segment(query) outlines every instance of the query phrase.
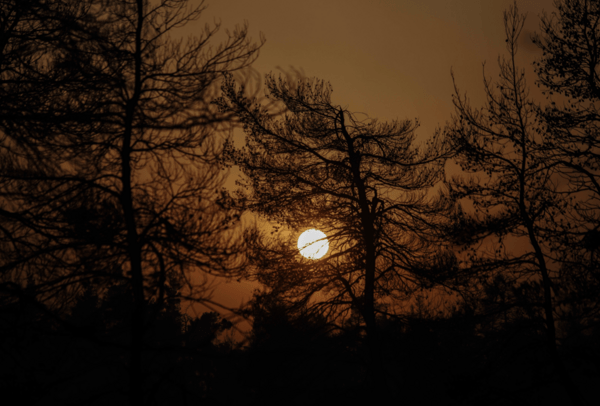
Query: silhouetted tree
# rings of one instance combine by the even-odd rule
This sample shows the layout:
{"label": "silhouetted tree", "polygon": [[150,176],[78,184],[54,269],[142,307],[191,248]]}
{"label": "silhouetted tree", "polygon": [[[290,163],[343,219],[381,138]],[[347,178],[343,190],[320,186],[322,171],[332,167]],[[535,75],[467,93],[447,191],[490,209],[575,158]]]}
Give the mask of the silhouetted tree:
{"label": "silhouetted tree", "polygon": [[305,307],[291,306],[271,295],[257,292],[245,310],[246,314],[252,321],[252,328],[244,355],[249,365],[245,368],[243,385],[251,388],[253,404],[270,404],[284,398],[301,402],[318,397],[322,401],[333,401],[345,398],[350,393],[357,393],[364,389],[364,365],[361,359],[350,356],[347,345],[356,344],[356,340],[352,341],[338,334],[333,334],[334,326],[321,317],[317,317]]}
{"label": "silhouetted tree", "polygon": [[[577,287],[565,291],[582,294],[585,289],[598,290],[599,286],[597,251],[600,246],[600,219],[598,215],[600,206],[600,179],[599,175],[600,151],[597,134],[600,130],[597,104],[600,98],[600,7],[596,2],[580,0],[556,1],[557,13],[542,16],[541,34],[534,36],[534,40],[543,52],[543,56],[535,64],[540,83],[551,103],[542,112],[548,128],[549,151],[548,160],[553,163],[567,185],[563,191],[574,200],[573,209],[569,212],[565,222],[558,225],[558,230],[562,236],[561,244],[555,248],[561,251],[565,269],[564,275]],[[578,312],[580,317],[587,318],[590,325],[598,321],[598,310]],[[593,294],[586,300],[598,303]]]}
{"label": "silhouetted tree", "polygon": [[3,1],[1,18],[0,123],[2,170],[0,188],[0,245],[2,249],[0,283],[3,305],[9,306],[20,300],[33,301],[60,322],[86,287],[95,289],[100,298],[114,282],[128,284],[132,302],[129,324],[128,392],[131,404],[145,404],[148,396],[143,357],[148,330],[175,285],[181,287],[177,295],[193,300],[205,300],[207,275],[226,275],[238,269],[241,241],[232,230],[240,216],[222,187],[223,176],[216,160],[221,150],[215,134],[218,126],[229,123],[230,116],[218,112],[210,103],[218,90],[219,75],[246,67],[256,58],[258,47],[249,41],[246,27],[236,28],[221,45],[211,47],[211,40],[220,27],[206,27],[199,35],[185,41],[170,39],[169,32],[200,17],[204,5],[188,10],[186,0],[134,1],[101,0],[42,2],[44,1]]}
{"label": "silhouetted tree", "polygon": [[565,185],[562,192],[572,200],[572,208],[567,214],[565,220],[555,227],[561,238],[553,250],[560,252],[561,268],[561,282],[555,291],[562,304],[561,309],[563,322],[561,327],[572,354],[583,365],[595,365],[596,375],[600,372],[597,361],[600,357],[600,349],[592,338],[600,319],[600,307],[597,293],[600,288],[600,277],[598,263],[598,249],[600,245],[600,219],[598,215],[600,207],[599,149],[598,136],[600,120],[597,107],[600,96],[600,7],[597,2],[581,0],[555,1],[556,11],[550,15],[544,14],[540,26],[541,32],[532,38],[543,52],[543,56],[535,63],[540,85],[549,101],[548,106],[540,111],[548,129],[549,150],[546,157],[555,167]]}
{"label": "silhouetted tree", "polygon": [[598,25],[600,17],[600,7],[596,2],[588,0],[556,0],[554,4],[558,12],[553,12],[551,16],[543,13],[540,26],[542,33],[534,35],[533,39],[543,52],[543,56],[535,64],[540,83],[550,91],[560,93],[572,100],[559,111],[567,116],[574,116],[570,124],[576,124],[576,117],[583,118],[589,120],[594,116],[581,116],[583,110],[592,113],[594,104],[583,104],[584,99],[592,102],[600,98],[600,76],[598,69],[600,62],[599,50],[600,42],[600,29]]}
{"label": "silhouetted tree", "polygon": [[[0,310],[0,348],[6,353],[0,366],[0,388],[7,397],[28,404],[48,403],[53,404],[104,404],[108,401],[124,405],[122,382],[128,379],[127,363],[129,343],[130,320],[134,305],[129,284],[125,282],[111,286],[100,298],[93,288],[85,291],[71,308],[71,312],[59,322],[47,317],[34,303],[14,303],[19,309],[5,307]],[[231,327],[231,323],[222,319],[215,313],[204,313],[199,317],[193,318],[183,313],[180,300],[173,291],[164,304],[151,303],[148,308],[156,314],[153,323],[148,325],[145,335],[144,377],[150,384],[147,390],[153,404],[198,404],[211,396],[212,383],[219,359],[229,352],[228,347],[218,341],[218,334]]]}
{"label": "silhouetted tree", "polygon": [[[469,216],[457,217],[456,231],[469,234],[467,238],[479,245],[484,241],[483,247],[467,252],[462,262],[477,274],[482,288],[492,289],[502,281],[499,293],[490,295],[502,300],[500,309],[511,313],[525,311],[531,322],[531,328],[536,326],[535,319],[543,319],[546,347],[560,378],[573,404],[582,404],[581,394],[570,375],[560,354],[556,326],[558,306],[555,287],[559,280],[558,266],[552,249],[556,240],[555,225],[569,210],[568,201],[561,196],[554,181],[554,169],[548,160],[549,141],[543,124],[537,113],[537,107],[529,97],[524,71],[518,69],[516,64],[517,42],[525,20],[514,5],[504,15],[508,58],[499,59],[500,79],[494,84],[484,77],[487,102],[485,107],[477,110],[470,107],[466,98],[460,95],[457,88],[454,98],[456,114],[446,131],[457,151],[456,160],[464,171],[478,176],[455,177],[448,183],[454,197],[472,202],[475,212]],[[516,295],[520,291],[527,292],[522,295]]]}
{"label": "silhouetted tree", "polygon": [[[236,114],[244,125],[247,137],[246,147],[238,150],[228,143],[229,162],[239,165],[246,178],[242,183],[247,189],[238,196],[247,208],[292,231],[272,238],[252,234],[248,239],[253,248],[253,266],[247,276],[264,284],[281,300],[307,307],[328,320],[340,323],[349,319],[352,312],[360,316],[360,323],[365,326],[373,358],[377,365],[376,317],[394,317],[403,312],[401,306],[420,285],[412,271],[435,251],[441,269],[450,257],[431,245],[436,237],[433,227],[446,205],[444,198],[432,196],[434,186],[443,179],[443,165],[449,152],[439,134],[419,146],[415,141],[416,124],[408,120],[381,123],[369,118],[362,119],[331,101],[331,88],[325,81],[301,79],[297,82],[266,75],[267,97],[281,105],[285,113],[277,118],[255,100],[246,97],[229,75],[222,88],[224,96],[217,101],[222,112]],[[315,226],[328,236],[330,252],[320,260],[303,260],[296,247],[297,231]]]}
{"label": "silhouetted tree", "polygon": [[552,161],[560,175],[569,183],[565,191],[577,201],[568,218],[569,224],[561,224],[565,240],[563,245],[571,252],[575,251],[579,256],[594,261],[593,252],[600,246],[598,209],[600,205],[600,185],[598,177],[598,168],[600,156],[597,135],[600,121],[596,105],[600,97],[600,6],[595,2],[584,0],[555,1],[558,12],[542,16],[541,27],[542,33],[534,36],[533,41],[543,50],[543,55],[535,64],[540,84],[551,103],[542,112],[548,128],[548,140],[549,144],[548,159]]}

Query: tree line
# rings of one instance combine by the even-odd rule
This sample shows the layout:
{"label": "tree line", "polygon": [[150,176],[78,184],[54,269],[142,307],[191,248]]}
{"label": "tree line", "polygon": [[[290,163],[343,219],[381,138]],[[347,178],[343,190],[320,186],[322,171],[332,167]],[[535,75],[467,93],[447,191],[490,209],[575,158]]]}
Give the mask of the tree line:
{"label": "tree line", "polygon": [[[290,402],[402,401],[412,404],[439,402],[458,404],[592,404],[600,366],[597,250],[600,246],[598,125],[597,100],[600,95],[600,6],[589,0],[557,0],[553,14],[540,16],[540,31],[531,39],[543,52],[533,67],[546,100],[534,100],[516,56],[525,18],[514,4],[504,15],[506,47],[497,80],[483,76],[486,104],[474,108],[455,82],[454,113],[448,124],[423,142],[416,121],[379,122],[333,103],[329,82],[297,76],[265,76],[265,97],[259,96],[249,70],[264,40],[252,42],[245,24],[228,33],[223,43],[214,43],[220,25],[206,26],[198,36],[183,40],[171,37],[176,28],[200,19],[205,4],[190,9],[186,0],[134,1],[108,0],[3,0],[0,17],[0,313],[3,391],[27,404],[264,404]],[[190,303],[211,303],[209,280],[212,276],[258,281],[261,287],[238,312],[253,323],[243,343],[222,337],[233,325],[215,311],[192,317],[186,309]],[[318,261],[300,257],[294,242],[300,232],[314,226],[327,234],[331,251]],[[235,165],[244,173],[239,188],[232,196],[223,186],[225,169]],[[271,226],[241,226],[242,214],[253,213]],[[229,134],[239,125],[246,134],[246,144],[238,149]],[[448,161],[457,162],[461,171],[451,176],[445,170]]]}

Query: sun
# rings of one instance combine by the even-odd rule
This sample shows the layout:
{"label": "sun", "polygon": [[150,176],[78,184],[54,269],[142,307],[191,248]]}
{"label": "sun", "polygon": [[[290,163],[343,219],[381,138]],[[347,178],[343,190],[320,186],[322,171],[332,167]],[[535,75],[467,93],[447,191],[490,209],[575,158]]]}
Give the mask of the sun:
{"label": "sun", "polygon": [[311,259],[318,259],[324,256],[327,252],[329,247],[329,243],[325,234],[319,230],[313,229],[309,229],[301,234],[298,240],[298,248],[302,256]]}

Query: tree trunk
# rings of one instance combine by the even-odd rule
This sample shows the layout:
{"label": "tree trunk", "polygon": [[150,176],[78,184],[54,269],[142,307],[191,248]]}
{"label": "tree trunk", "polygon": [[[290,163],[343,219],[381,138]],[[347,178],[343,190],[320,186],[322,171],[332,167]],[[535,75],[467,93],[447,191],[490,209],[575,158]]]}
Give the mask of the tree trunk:
{"label": "tree trunk", "polygon": [[353,178],[353,182],[358,194],[359,206],[362,228],[362,235],[365,248],[365,257],[364,269],[365,285],[363,293],[363,299],[361,312],[366,326],[367,342],[367,347],[369,355],[368,364],[368,385],[373,400],[388,400],[395,397],[394,383],[389,380],[381,348],[381,342],[376,323],[374,300],[376,260],[374,215],[367,194],[367,189],[361,174],[361,157],[359,152],[355,151],[353,141],[345,127],[343,109],[339,113],[342,133],[348,148],[348,154]]}
{"label": "tree trunk", "polygon": [[131,159],[133,127],[134,127],[135,113],[141,93],[141,39],[143,23],[143,0],[137,0],[137,22],[135,42],[135,68],[133,93],[127,105],[121,155],[122,163],[122,188],[121,201],[126,224],[128,253],[131,272],[131,281],[134,305],[131,322],[130,358],[129,373],[129,398],[131,406],[140,406],[144,404],[143,375],[142,359],[144,343],[144,328],[146,312],[146,303],[144,293],[144,281],[141,248],[137,231],[137,225],[133,200]]}
{"label": "tree trunk", "polygon": [[572,379],[558,351],[556,340],[556,333],[555,322],[553,313],[554,307],[552,296],[552,287],[544,255],[538,241],[533,225],[533,221],[530,217],[525,204],[525,169],[527,158],[527,152],[524,132],[523,130],[522,147],[522,166],[520,176],[519,206],[528,234],[529,239],[534,251],[535,255],[542,278],[543,291],[544,297],[544,309],[546,329],[546,337],[549,354],[554,365],[557,371],[561,382],[574,406],[583,406],[584,402],[583,398],[578,388]]}

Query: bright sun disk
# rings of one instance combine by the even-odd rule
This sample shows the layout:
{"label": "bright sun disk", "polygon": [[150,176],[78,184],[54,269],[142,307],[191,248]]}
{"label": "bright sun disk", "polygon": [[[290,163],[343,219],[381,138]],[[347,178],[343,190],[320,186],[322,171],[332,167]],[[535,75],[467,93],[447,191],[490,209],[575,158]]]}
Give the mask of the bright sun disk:
{"label": "bright sun disk", "polygon": [[302,256],[311,259],[318,259],[324,256],[327,252],[329,247],[329,243],[325,234],[319,230],[313,229],[309,229],[301,234],[298,240],[298,248]]}

